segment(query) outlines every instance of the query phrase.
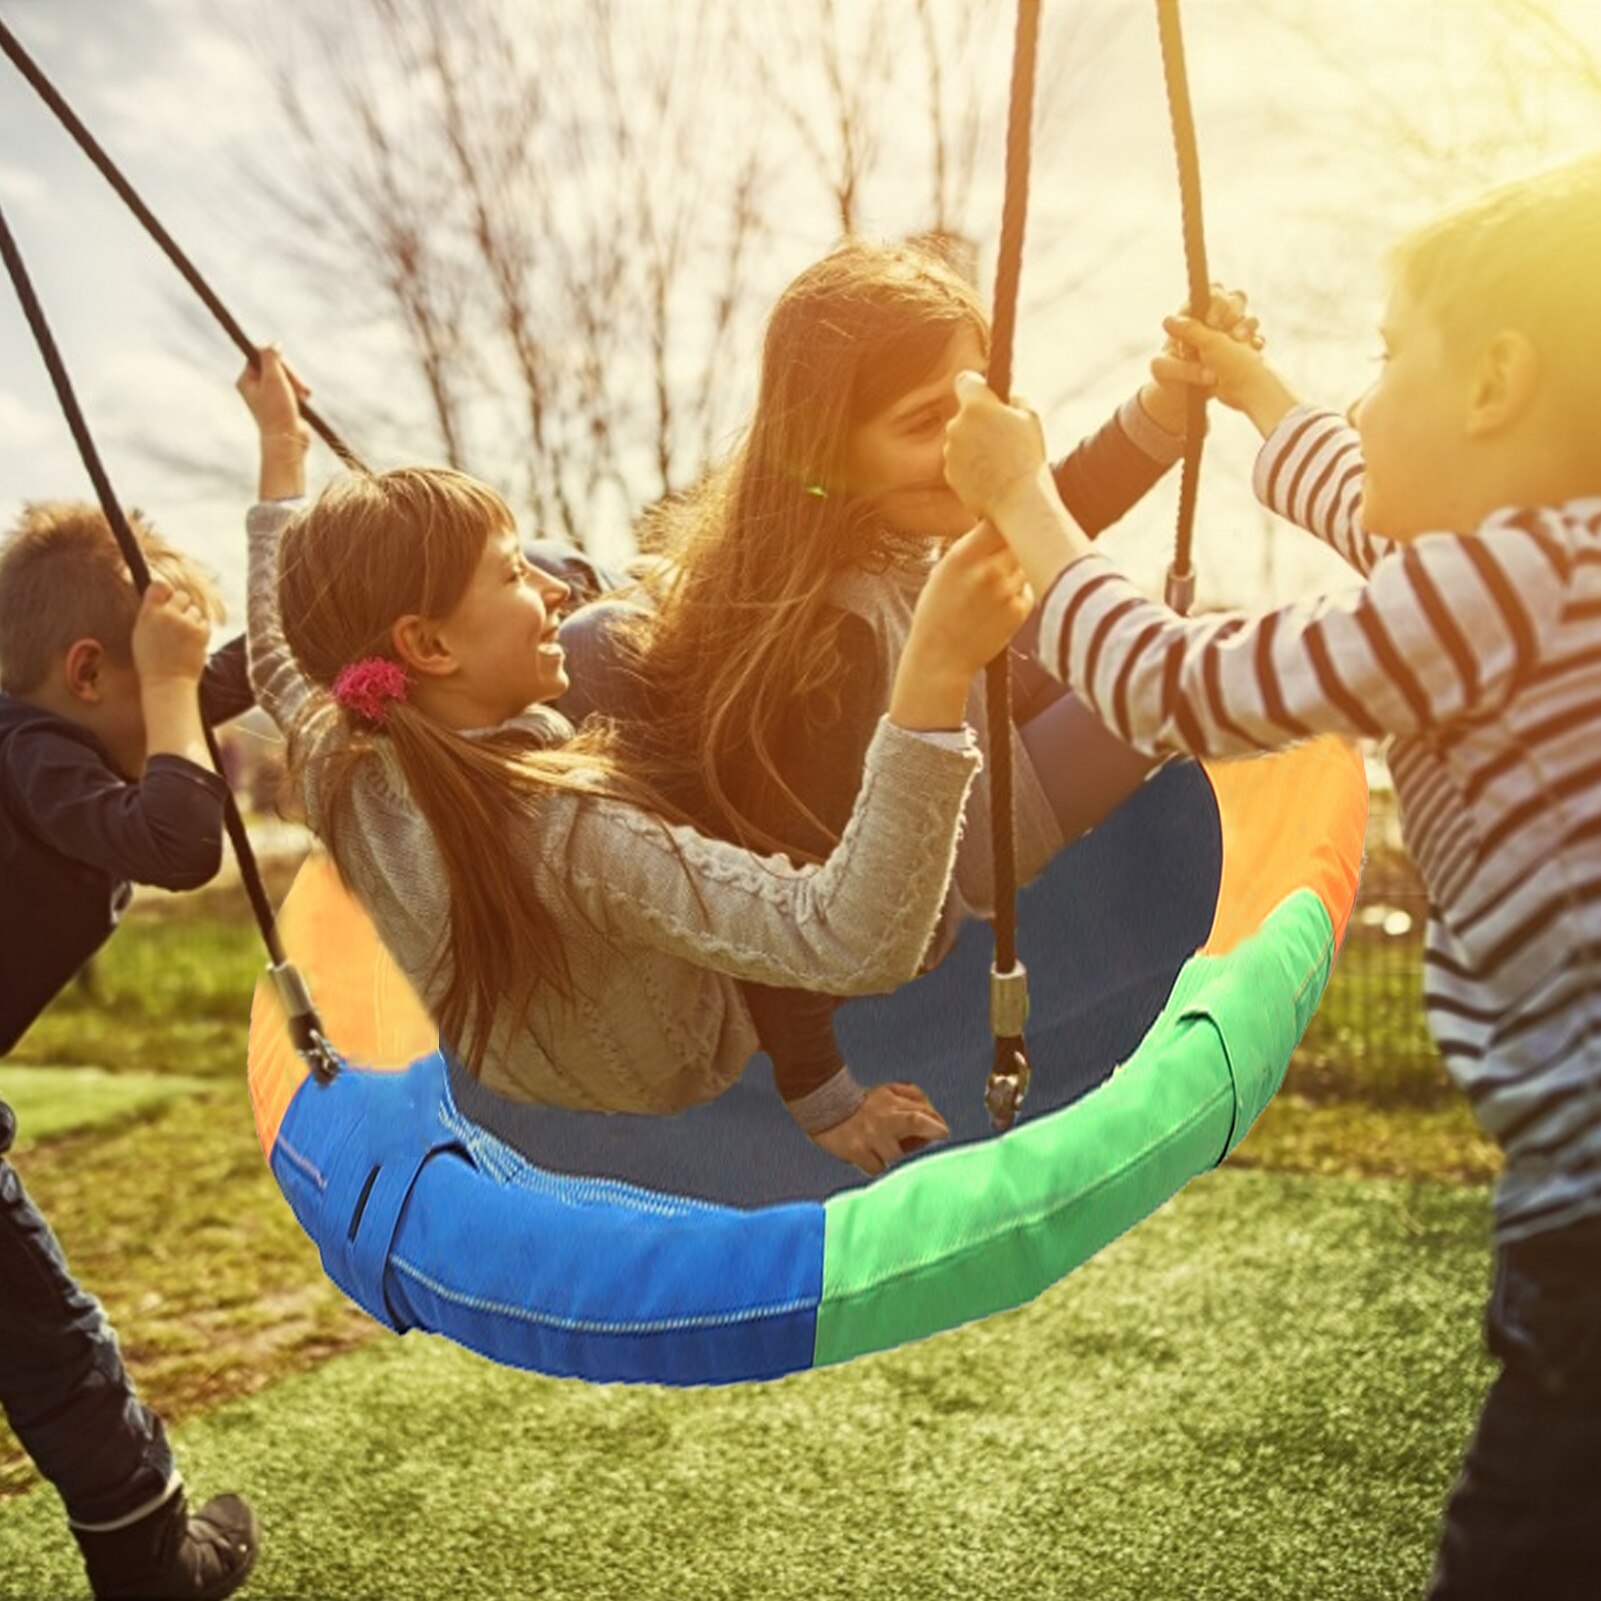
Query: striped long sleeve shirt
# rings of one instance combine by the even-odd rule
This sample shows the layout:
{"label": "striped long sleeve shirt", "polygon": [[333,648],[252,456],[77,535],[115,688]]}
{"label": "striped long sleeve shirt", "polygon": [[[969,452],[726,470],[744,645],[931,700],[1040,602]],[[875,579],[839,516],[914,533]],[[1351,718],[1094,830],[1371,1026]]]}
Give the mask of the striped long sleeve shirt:
{"label": "striped long sleeve shirt", "polygon": [[1141,594],[1098,552],[1074,561],[1054,584],[1042,610],[1041,657],[1115,729],[1140,749],[1218,757],[1253,754],[1324,732],[1386,739],[1405,834],[1430,896],[1423,975],[1428,1019],[1448,1071],[1506,1157],[1496,1196],[1496,1237],[1510,1243],[1601,1212],[1601,498],[1496,513],[1471,535],[1433,534],[1393,545],[1362,528],[1363,466],[1355,433],[1334,414],[1298,407],[1275,430],[1259,454],[1254,482],[1263,502],[1328,542],[1366,577],[1357,591],[1259,614],[1184,619]]}

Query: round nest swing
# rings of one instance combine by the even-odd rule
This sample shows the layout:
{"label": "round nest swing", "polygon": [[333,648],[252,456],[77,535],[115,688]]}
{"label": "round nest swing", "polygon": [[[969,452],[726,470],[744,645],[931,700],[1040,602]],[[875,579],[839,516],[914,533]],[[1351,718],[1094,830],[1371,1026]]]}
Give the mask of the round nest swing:
{"label": "round nest swing", "polygon": [[[991,969],[987,931],[970,925],[938,969],[892,995],[848,1002],[836,1014],[841,1046],[865,1079],[914,1078],[946,1113],[953,1137],[870,1182],[812,1145],[790,1122],[761,1057],[724,1096],[672,1118],[566,1112],[503,1102],[448,1060],[420,1003],[325,858],[308,862],[275,919],[235,806],[225,820],[272,966],[254,996],[247,1072],[258,1131],[274,1175],[337,1285],[388,1327],[436,1331],[499,1362],[592,1380],[703,1384],[764,1379],[890,1347],[1024,1302],[1055,1282],[1234,1149],[1271,1097],[1322,994],[1355,900],[1367,812],[1363,763],[1348,743],[1325,739],[1247,762],[1170,764],[1047,868],[1013,908],[1002,890]],[[1020,0],[991,383],[1007,394],[1038,0]],[[983,1020],[986,985],[1022,979],[1013,949],[1019,938],[1031,955],[1032,1101],[1021,1124],[992,1136],[971,1066],[993,1043],[997,1064],[1022,1050],[1021,1034]],[[141,589],[149,576],[103,469],[3,213],[0,249],[107,517]],[[0,46],[116,189],[242,352],[256,348],[2,22]],[[1176,0],[1157,0],[1178,145],[1192,304],[1209,293]],[[1185,609],[1203,402],[1193,397],[1170,600]],[[349,466],[361,461],[309,406],[305,418]],[[1006,672],[991,673],[993,726],[1009,721]],[[1008,816],[1006,762],[996,753],[996,818]],[[1010,882],[1010,837],[997,827],[998,884]],[[319,1015],[286,951],[310,979]]]}
{"label": "round nest swing", "polygon": [[1286,753],[1214,767],[1185,761],[1162,769],[1103,824],[1060,856],[1021,897],[1018,924],[1031,960],[1031,1113],[1005,1135],[990,1136],[973,1068],[987,1047],[988,930],[971,924],[941,966],[895,994],[847,1002],[836,1015],[842,1049],[865,1079],[915,1078],[949,1117],[953,1139],[869,1181],[812,1145],[791,1123],[761,1057],[724,1096],[672,1118],[562,1111],[501,1101],[447,1061],[420,1003],[325,858],[307,862],[281,910],[282,937],[319,995],[325,1027],[351,1061],[328,1085],[315,1080],[293,1046],[274,987],[264,978],[252,1012],[249,1076],[259,1135],[274,1174],[334,1282],[383,1324],[434,1331],[502,1363],[594,1380],[700,1384],[766,1379],[911,1341],[1032,1299],[1232,1150],[1273,1094],[1322,993],[1357,890],[1368,797],[1361,759],[1344,741],[1320,740]]}

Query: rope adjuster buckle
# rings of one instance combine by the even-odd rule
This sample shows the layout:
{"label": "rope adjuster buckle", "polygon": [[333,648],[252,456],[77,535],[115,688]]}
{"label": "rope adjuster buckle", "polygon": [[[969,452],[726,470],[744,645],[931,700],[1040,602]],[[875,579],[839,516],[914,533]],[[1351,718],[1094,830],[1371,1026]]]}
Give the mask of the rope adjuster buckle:
{"label": "rope adjuster buckle", "polygon": [[293,963],[286,961],[282,963],[269,963],[269,971],[285,1015],[291,1041],[296,1051],[319,1083],[328,1084],[338,1075],[341,1064],[338,1054],[325,1035],[305,980]]}
{"label": "rope adjuster buckle", "polygon": [[1007,972],[991,971],[991,1023],[995,1041],[995,1053],[985,1092],[985,1102],[993,1127],[1000,1132],[1012,1127],[1030,1085],[1031,1071],[1023,1038],[1029,1007],[1026,969],[1019,961]]}
{"label": "rope adjuster buckle", "polygon": [[992,1033],[997,1040],[1022,1037],[1028,1016],[1029,1002],[1026,967],[1019,961],[1015,961],[1010,970],[1004,973],[992,966],[990,981],[990,1016]]}

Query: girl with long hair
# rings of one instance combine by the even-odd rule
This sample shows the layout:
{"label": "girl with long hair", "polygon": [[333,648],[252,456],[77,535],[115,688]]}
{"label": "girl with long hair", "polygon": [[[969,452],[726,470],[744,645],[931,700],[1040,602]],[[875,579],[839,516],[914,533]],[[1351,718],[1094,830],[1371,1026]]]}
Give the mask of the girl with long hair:
{"label": "girl with long hair", "polygon": [[[511,512],[495,491],[453,470],[416,468],[341,478],[303,508],[305,441],[295,379],[270,348],[238,384],[261,430],[261,502],[249,515],[249,637],[252,681],[261,704],[290,737],[290,765],[307,819],[439,1025],[445,1047],[489,1088],[509,1097],[569,1108],[667,1113],[714,1097],[739,1076],[757,1043],[736,979],[864,993],[892,989],[917,973],[946,892],[964,800],[979,759],[963,726],[967,682],[982,660],[1006,644],[1033,604],[1016,563],[989,529],[957,543],[930,576],[882,725],[872,737],[860,802],[827,860],[803,866],[697,833],[649,759],[622,748],[604,727],[571,741],[569,725],[545,706],[568,686],[555,624],[567,587],[524,562]],[[907,1143],[944,1138],[946,1125],[903,1086],[890,1086],[856,1114],[853,1133],[883,1166]]]}
{"label": "girl with long hair", "polygon": [[[849,242],[802,272],[779,297],[768,322],[756,411],[732,456],[694,488],[649,513],[641,540],[659,557],[640,588],[574,614],[562,631],[574,663],[573,688],[560,704],[574,720],[608,719],[686,813],[716,836],[807,862],[824,858],[841,836],[863,779],[865,754],[902,659],[919,596],[943,546],[974,522],[945,480],[941,452],[957,371],[986,364],[990,329],[973,287],[941,260],[917,245]],[[1024,882],[1134,790],[1155,764],[1118,740],[1034,661],[1013,652],[1017,867]],[[1156,377],[1053,470],[1079,525],[1095,534],[1119,518],[1182,455],[1187,394],[1172,352],[1152,364]],[[791,1112],[822,1144],[863,1099],[835,1044],[830,996],[747,984],[745,996]],[[963,916],[993,914],[987,790],[972,796],[935,952],[948,947]],[[1250,342],[1256,333],[1240,295],[1216,294],[1208,319]],[[984,748],[990,742],[982,680],[972,683],[966,713]]]}

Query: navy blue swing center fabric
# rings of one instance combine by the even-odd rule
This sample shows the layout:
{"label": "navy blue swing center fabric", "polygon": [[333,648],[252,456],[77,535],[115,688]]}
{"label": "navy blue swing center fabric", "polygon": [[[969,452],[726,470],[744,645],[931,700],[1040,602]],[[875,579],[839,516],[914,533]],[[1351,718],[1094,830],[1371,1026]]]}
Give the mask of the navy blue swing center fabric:
{"label": "navy blue swing center fabric", "polygon": [[[1216,798],[1202,767],[1186,760],[1161,768],[1102,824],[1059,854],[1018,899],[1019,934],[1031,956],[1030,1052],[1039,1063],[1024,1120],[1078,1100],[1133,1052],[1168,999],[1179,969],[1207,939],[1218,900],[1223,842]],[[489,1091],[457,1064],[450,1072],[451,1095],[461,1113],[542,1168],[748,1208],[822,1196],[872,1182],[807,1139],[793,1123],[776,1091],[767,1057],[757,1056],[734,1086],[715,1100],[671,1117],[573,1112],[512,1102]],[[904,1078],[922,1086],[950,1124],[953,1140],[933,1149],[994,1137],[974,1074],[992,1047],[985,1007],[992,949],[989,927],[970,922],[941,966],[893,994],[845,1001],[835,1016],[842,1053],[872,1083]]]}

